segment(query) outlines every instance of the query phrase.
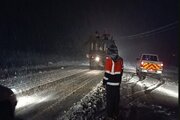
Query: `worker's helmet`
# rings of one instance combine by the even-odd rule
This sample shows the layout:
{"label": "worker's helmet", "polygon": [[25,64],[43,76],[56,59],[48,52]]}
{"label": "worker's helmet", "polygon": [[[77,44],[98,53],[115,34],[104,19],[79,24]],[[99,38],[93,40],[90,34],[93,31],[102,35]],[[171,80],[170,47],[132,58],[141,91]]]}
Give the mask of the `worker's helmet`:
{"label": "worker's helmet", "polygon": [[114,40],[108,40],[107,43],[107,53],[112,54],[110,53],[117,54],[118,54],[118,49],[116,45]]}

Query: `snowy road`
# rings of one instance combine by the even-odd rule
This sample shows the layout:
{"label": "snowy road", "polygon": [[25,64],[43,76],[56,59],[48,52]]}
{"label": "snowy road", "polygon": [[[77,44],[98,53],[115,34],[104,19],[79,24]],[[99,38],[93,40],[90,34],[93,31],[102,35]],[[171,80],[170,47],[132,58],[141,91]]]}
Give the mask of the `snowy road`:
{"label": "snowy road", "polygon": [[[69,71],[63,70],[61,76],[64,75],[63,77],[58,77],[58,79],[35,87],[30,89],[29,90],[18,95],[18,102],[16,112],[16,114],[19,118],[27,120],[46,120],[55,119],[58,115],[62,115],[69,107],[73,106],[74,103],[78,101],[85,95],[95,86],[99,83],[102,77],[102,71],[98,71],[94,70],[95,71],[90,71],[86,69],[74,69]],[[57,74],[58,73],[54,74],[57,78]],[[46,78],[45,76],[41,76],[41,77]],[[51,76],[52,78],[56,78],[52,76]]]}
{"label": "snowy road", "polygon": [[[24,120],[52,120],[60,118],[68,112],[69,108],[73,106],[92,90],[101,80],[103,76],[103,71],[97,70],[90,70],[86,67],[82,67],[78,66],[79,67],[62,67],[58,69],[54,69],[46,71],[41,71],[30,74],[15,77],[6,79],[0,81],[0,84],[7,86],[12,89],[13,89],[16,94],[18,99],[18,103],[16,107],[16,115],[17,119]],[[130,70],[125,70],[123,77],[121,91],[121,98],[124,109],[130,107],[133,105],[146,102],[152,105],[160,105],[170,107],[177,107],[178,103],[178,83],[174,79],[170,79],[165,77],[160,81],[149,76],[144,80],[140,81],[134,72]],[[101,104],[106,104],[102,102]]]}
{"label": "snowy road", "polygon": [[155,78],[151,76],[147,76],[145,80],[140,80],[139,77],[132,73],[128,73],[130,74],[125,74],[124,77],[121,87],[121,100],[122,112],[124,115],[124,119],[133,120],[145,120],[143,119],[150,120],[178,120],[178,84],[177,80],[171,79],[175,77],[173,76],[172,78],[162,77],[161,80],[155,79]]}
{"label": "snowy road", "polygon": [[163,77],[159,80],[151,76],[147,76],[146,79],[142,80],[140,80],[138,76],[134,75],[133,74],[129,80],[124,79],[123,83],[124,85],[129,87],[128,90],[130,90],[131,93],[128,95],[125,96],[133,98],[138,98],[138,100],[140,100],[145,101],[150,103],[162,105],[170,107],[177,107],[178,105],[178,84],[172,81],[166,81],[166,79],[167,78]]}

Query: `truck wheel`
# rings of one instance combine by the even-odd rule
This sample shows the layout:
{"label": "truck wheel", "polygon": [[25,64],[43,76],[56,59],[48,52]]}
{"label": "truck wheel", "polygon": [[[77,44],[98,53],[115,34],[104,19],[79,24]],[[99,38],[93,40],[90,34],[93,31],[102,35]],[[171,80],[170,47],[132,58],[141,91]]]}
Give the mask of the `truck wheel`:
{"label": "truck wheel", "polygon": [[90,60],[90,64],[89,62],[90,66],[89,68],[91,69],[94,69],[94,64],[91,58]]}
{"label": "truck wheel", "polygon": [[142,80],[143,80],[147,77],[146,76],[144,73],[142,76]]}
{"label": "truck wheel", "polygon": [[161,75],[159,74],[158,74],[154,77],[159,80],[161,79]]}
{"label": "truck wheel", "polygon": [[136,71],[137,76],[139,76],[139,70],[137,68]]}
{"label": "truck wheel", "polygon": [[146,74],[141,72],[138,72],[138,75],[140,80],[144,80],[146,78]]}

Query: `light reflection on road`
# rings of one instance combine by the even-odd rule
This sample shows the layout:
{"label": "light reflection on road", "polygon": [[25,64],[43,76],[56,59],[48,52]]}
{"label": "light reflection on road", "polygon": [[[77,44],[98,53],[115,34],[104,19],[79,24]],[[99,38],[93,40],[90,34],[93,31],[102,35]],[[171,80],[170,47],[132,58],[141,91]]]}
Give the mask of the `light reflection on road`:
{"label": "light reflection on road", "polygon": [[178,104],[178,84],[170,84],[170,82],[166,82],[166,81],[162,79],[163,80],[158,80],[150,77],[146,77],[146,79],[140,81],[138,77],[136,76],[135,76],[127,83],[133,83],[133,91],[135,92],[131,94],[144,93],[145,93],[149,100],[157,103],[161,103],[166,105],[177,106]]}
{"label": "light reflection on road", "polygon": [[18,102],[16,108],[17,110],[21,108],[24,108],[31,105],[35,105],[48,100],[49,97],[47,97],[49,96],[45,97],[34,95],[30,95],[32,96],[24,96],[18,97]]}

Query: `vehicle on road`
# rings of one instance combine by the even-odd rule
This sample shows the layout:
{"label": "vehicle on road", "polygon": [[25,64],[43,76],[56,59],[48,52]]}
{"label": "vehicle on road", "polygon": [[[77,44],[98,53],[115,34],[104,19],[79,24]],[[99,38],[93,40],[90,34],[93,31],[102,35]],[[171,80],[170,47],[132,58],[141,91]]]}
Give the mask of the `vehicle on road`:
{"label": "vehicle on road", "polygon": [[16,95],[14,94],[12,90],[4,86],[0,85],[0,120],[13,120],[14,118],[15,106],[16,108],[17,102]]}
{"label": "vehicle on road", "polygon": [[141,78],[139,79],[145,79],[145,78],[147,74],[152,74],[159,78],[160,79],[163,69],[163,62],[159,61],[159,58],[157,54],[142,54],[140,58],[137,58],[136,71],[137,75]]}
{"label": "vehicle on road", "polygon": [[104,69],[105,60],[106,52],[106,44],[107,40],[111,39],[110,38],[110,34],[105,33],[101,35],[97,32],[95,33],[97,34],[90,36],[90,39],[88,41],[89,51],[88,49],[87,58],[89,59],[89,63],[90,69]]}

